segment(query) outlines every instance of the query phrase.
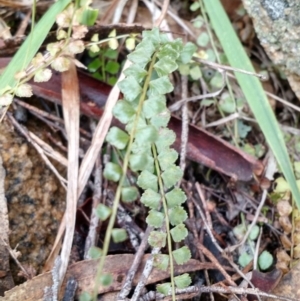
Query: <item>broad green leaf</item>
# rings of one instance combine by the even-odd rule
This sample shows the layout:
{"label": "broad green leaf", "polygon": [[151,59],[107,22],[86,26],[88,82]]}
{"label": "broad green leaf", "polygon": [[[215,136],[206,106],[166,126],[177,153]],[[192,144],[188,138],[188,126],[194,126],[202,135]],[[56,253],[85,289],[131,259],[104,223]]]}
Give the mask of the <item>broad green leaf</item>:
{"label": "broad green leaf", "polygon": [[198,46],[202,47],[206,47],[208,44],[210,39],[207,33],[208,32],[203,32],[198,36],[197,41]]}
{"label": "broad green leaf", "polygon": [[146,66],[146,65],[151,59],[152,58],[148,56],[144,53],[143,49],[138,49],[140,50],[136,50],[127,56],[128,59],[135,64],[139,64],[142,67]]}
{"label": "broad green leaf", "polygon": [[190,278],[189,274],[186,273],[175,277],[174,280],[175,284],[178,289],[183,289],[187,287],[191,284],[192,280],[191,282],[191,276]]}
{"label": "broad green leaf", "polygon": [[98,57],[96,58],[89,63],[87,67],[89,71],[89,72],[93,73],[97,71],[101,66],[102,65],[102,61],[98,58],[100,57]]}
{"label": "broad green leaf", "polygon": [[104,286],[108,286],[112,284],[113,280],[113,279],[112,275],[108,274],[104,274],[100,276],[100,283]]}
{"label": "broad green leaf", "polygon": [[264,250],[261,254],[258,259],[259,267],[260,265],[261,270],[266,270],[271,267],[271,266],[273,263],[273,257],[268,251]]}
{"label": "broad green leaf", "polygon": [[148,142],[153,143],[157,140],[158,136],[158,132],[156,128],[154,126],[150,125],[147,126],[142,128],[141,128],[136,131],[135,140],[139,144],[147,143]]}
{"label": "broad green leaf", "polygon": [[92,301],[92,297],[89,293],[84,291],[84,292],[81,293],[79,297],[79,301]]}
{"label": "broad green leaf", "polygon": [[189,74],[194,81],[195,81],[201,78],[202,77],[202,73],[200,68],[197,64],[195,67],[194,65],[191,69],[190,67]]}
{"label": "broad green leaf", "polygon": [[150,210],[146,219],[147,224],[156,228],[161,228],[164,221],[164,214],[155,210]]}
{"label": "broad green leaf", "polygon": [[112,238],[115,243],[122,242],[126,240],[127,238],[127,233],[125,229],[122,229],[116,228],[112,230]]}
{"label": "broad green leaf", "polygon": [[150,81],[149,86],[149,91],[150,95],[164,94],[169,93],[173,91],[173,86],[170,81],[168,77],[169,76],[163,76],[156,79]]}
{"label": "broad green leaf", "polygon": [[178,153],[173,149],[168,148],[163,151],[159,153],[158,158],[159,163],[161,168],[163,171],[167,169],[168,167],[172,166],[177,159],[178,157]]}
{"label": "broad green leaf", "polygon": [[121,122],[125,124],[134,117],[135,111],[130,102],[128,102],[125,100],[120,100],[114,107],[113,111],[113,115]]}
{"label": "broad green leaf", "polygon": [[186,212],[184,208],[180,206],[179,206],[169,209],[168,213],[169,215],[170,224],[174,226],[178,225],[184,222],[187,218],[188,217]]}
{"label": "broad green leaf", "polygon": [[247,137],[248,133],[250,133],[252,129],[252,128],[253,127],[249,126],[242,121],[240,120],[238,120],[237,124],[237,128],[239,137],[243,139]]}
{"label": "broad green leaf", "polygon": [[181,38],[178,38],[172,41],[168,41],[167,45],[170,45],[179,55],[180,53],[183,49],[184,46]]}
{"label": "broad green leaf", "polygon": [[83,12],[79,21],[81,24],[89,26],[93,26],[95,23],[97,19],[99,11],[98,9],[93,9],[90,7],[86,7]]}
{"label": "broad green leaf", "polygon": [[144,118],[140,116],[138,118],[137,124],[134,119],[133,117],[132,120],[129,121],[125,127],[125,129],[128,133],[132,133],[131,132],[134,126],[135,129],[140,129],[146,127],[147,125],[145,118]]}
{"label": "broad green leaf", "polygon": [[246,266],[250,263],[253,258],[253,256],[250,256],[247,252],[243,252],[239,257],[238,262],[239,263],[241,267],[245,267]]}
{"label": "broad green leaf", "polygon": [[152,39],[143,39],[136,47],[136,51],[140,51],[141,50],[144,54],[144,56],[146,56],[150,58],[153,54],[155,50],[155,46],[154,46],[152,41],[150,40]]}
{"label": "broad green leaf", "polygon": [[142,194],[141,201],[144,205],[149,207],[152,209],[157,209],[159,206],[160,201],[161,197],[162,196],[158,193],[150,189],[148,189]]}
{"label": "broad green leaf", "polygon": [[[235,72],[235,75],[240,86],[256,119],[259,124],[262,131],[281,168],[282,171],[291,188],[292,193],[297,205],[298,209],[300,209],[300,194],[293,171],[282,133],[262,86],[258,78],[243,73]],[[203,1],[206,11],[210,18],[211,23],[227,57],[231,67],[241,69],[252,72],[255,72],[250,60],[239,40],[226,13],[219,0],[205,0]]]}
{"label": "broad green leaf", "polygon": [[169,255],[163,254],[155,254],[153,260],[153,266],[161,270],[166,271],[168,267],[169,263]]}
{"label": "broad green leaf", "polygon": [[193,21],[193,26],[196,28],[201,28],[205,22],[202,16],[197,16]]}
{"label": "broad green leaf", "polygon": [[142,90],[142,89],[136,79],[132,76],[128,76],[120,82],[118,84],[119,87],[121,92],[123,93],[125,98],[129,101],[133,101],[138,97]]}
{"label": "broad green leaf", "polygon": [[175,188],[170,191],[171,192],[166,193],[165,198],[166,196],[168,208],[172,208],[180,205],[186,201],[186,196],[185,194],[180,188],[176,187]]}
{"label": "broad green leaf", "polygon": [[170,43],[170,41],[168,35],[165,33],[160,32],[160,41],[161,45],[163,45],[169,43]]}
{"label": "broad green leaf", "polygon": [[102,250],[100,248],[93,246],[89,249],[88,254],[88,256],[92,259],[96,259],[100,258],[102,254]]}
{"label": "broad green leaf", "polygon": [[172,165],[166,169],[162,174],[161,176],[163,180],[164,184],[164,185],[167,189],[173,186],[182,178],[183,174],[182,169],[181,171],[180,167],[173,165]]}
{"label": "broad green leaf", "polygon": [[200,9],[200,3],[197,1],[193,2],[190,6],[190,10],[192,11],[195,11],[199,9]]}
{"label": "broad green leaf", "polygon": [[107,80],[107,84],[111,86],[114,86],[117,82],[118,78],[115,76],[109,76],[109,78]]}
{"label": "broad green leaf", "polygon": [[186,236],[187,238],[188,232],[184,224],[180,223],[182,224],[178,224],[177,226],[170,230],[171,235],[174,242],[178,242],[182,241]]}
{"label": "broad green leaf", "polygon": [[250,231],[249,238],[250,240],[254,240],[257,239],[257,238],[259,234],[260,229],[259,226],[255,225],[252,227],[251,233]]}
{"label": "broad green leaf", "polygon": [[108,207],[103,204],[98,204],[98,205],[95,210],[96,210],[96,214],[101,221],[104,221],[110,216],[111,212],[111,208]]}
{"label": "broad green leaf", "polygon": [[131,51],[134,50],[134,49],[136,45],[136,39],[132,37],[128,38],[127,38],[125,42],[125,46],[127,50]]}
{"label": "broad green leaf", "polygon": [[234,113],[236,110],[236,104],[235,99],[231,98],[229,94],[226,94],[224,92],[219,103],[219,108],[224,112],[230,114]]}
{"label": "broad green leaf", "polygon": [[164,76],[169,74],[176,70],[178,67],[177,63],[171,58],[167,57],[163,57],[155,63],[154,68],[159,76]]}
{"label": "broad green leaf", "polygon": [[109,180],[116,182],[119,181],[120,178],[122,174],[122,170],[120,166],[114,163],[110,162],[109,162],[105,165],[104,172],[104,177]]}
{"label": "broad green leaf", "polygon": [[279,193],[285,193],[290,190],[290,186],[286,180],[282,177],[280,177],[275,180],[276,187],[275,185],[275,187],[274,192]]}
{"label": "broad green leaf", "polygon": [[117,74],[119,72],[120,68],[120,64],[117,62],[113,61],[109,61],[105,66],[105,71],[106,71],[111,74]]}
{"label": "broad green leaf", "polygon": [[136,79],[138,83],[141,83],[144,79],[147,74],[147,71],[143,68],[137,64],[132,64],[131,66],[126,69],[125,68],[124,74],[127,76],[132,76]]}
{"label": "broad green leaf", "polygon": [[127,133],[120,129],[116,127],[111,127],[106,137],[106,140],[112,145],[119,149],[124,149],[126,146],[129,140],[129,136]]}
{"label": "broad green leaf", "polygon": [[210,86],[214,88],[220,89],[222,88],[224,84],[224,80],[223,76],[220,72],[216,72],[209,82]]}
{"label": "broad green leaf", "polygon": [[29,34],[26,40],[19,49],[1,75],[0,80],[0,95],[4,89],[8,86],[14,88],[18,81],[15,79],[15,75],[23,69],[27,67],[32,59],[36,54],[44,41],[55,21],[56,16],[72,1],[70,0],[62,0],[52,4],[48,10],[34,28],[33,32]]}
{"label": "broad green leaf", "polygon": [[155,47],[160,43],[160,32],[158,28],[156,27],[155,27],[151,30],[147,30],[142,32],[143,40],[150,40]]}
{"label": "broad green leaf", "polygon": [[139,194],[139,193],[136,187],[134,186],[131,186],[127,187],[123,187],[121,191],[121,198],[123,202],[132,202],[136,200],[138,198]]}
{"label": "broad green leaf", "polygon": [[162,112],[158,114],[153,116],[150,121],[153,126],[158,129],[162,127],[167,127],[168,124],[170,120],[171,116],[170,111],[167,109]]}
{"label": "broad green leaf", "polygon": [[[119,46],[118,40],[116,38],[112,38],[112,36],[108,41],[108,45],[112,50],[116,50]],[[110,38],[110,35],[109,36]]]}
{"label": "broad green leaf", "polygon": [[149,245],[153,247],[154,248],[161,248],[165,247],[166,243],[166,233],[159,231],[151,231],[149,236],[148,241]]}
{"label": "broad green leaf", "polygon": [[155,143],[156,146],[159,154],[161,152],[170,146],[175,142],[176,138],[175,132],[167,128],[162,128],[164,129],[160,129],[159,132],[158,138]]}
{"label": "broad green leaf", "polygon": [[142,171],[138,178],[137,183],[141,188],[145,190],[147,189],[151,189],[156,192],[157,192],[158,189],[157,176],[153,174],[146,170]]}
{"label": "broad green leaf", "polygon": [[132,146],[131,150],[133,154],[136,154],[145,153],[152,156],[151,145],[151,143],[145,143],[141,144],[139,143],[135,140],[132,145]]}
{"label": "broad green leaf", "polygon": [[108,58],[109,59],[113,60],[117,59],[119,54],[118,51],[110,48],[109,48],[107,49],[106,49],[104,53],[104,57]]}
{"label": "broad green leaf", "polygon": [[195,44],[191,42],[187,42],[184,46],[180,54],[180,59],[183,64],[185,64],[189,63],[192,58],[193,54],[196,52],[197,48]]}
{"label": "broad green leaf", "polygon": [[137,154],[131,154],[129,158],[130,167],[132,171],[138,171],[147,170],[152,173],[154,172],[154,161],[153,157],[148,154],[144,153],[139,153]]}
{"label": "broad green leaf", "polygon": [[244,224],[242,223],[240,224],[239,224],[233,228],[233,232],[237,239],[240,240],[241,240],[246,233],[247,230]]}
{"label": "broad green leaf", "polygon": [[164,45],[161,49],[157,54],[157,56],[159,59],[163,58],[168,57],[174,61],[174,63],[179,56],[179,54],[177,50],[168,43],[169,44]]}
{"label": "broad green leaf", "polygon": [[190,74],[190,65],[188,64],[180,64],[178,70],[179,71],[181,75],[186,75],[186,76]]}
{"label": "broad green leaf", "polygon": [[169,283],[165,283],[157,285],[156,288],[157,292],[158,292],[166,296],[171,292],[171,283],[167,282]]}
{"label": "broad green leaf", "polygon": [[175,260],[178,265],[181,265],[187,262],[191,257],[191,253],[188,247],[186,246],[184,246],[172,252],[173,255]]}
{"label": "broad green leaf", "polygon": [[98,45],[96,44],[92,44],[92,45],[88,47],[89,51],[89,55],[90,57],[94,57],[94,56],[90,54],[94,54],[94,55],[99,53],[100,51],[100,49]]}
{"label": "broad green leaf", "polygon": [[164,95],[160,95],[158,96],[149,98],[143,102],[143,111],[145,118],[149,119],[150,118],[157,114],[161,113],[162,111],[166,110],[166,99]]}

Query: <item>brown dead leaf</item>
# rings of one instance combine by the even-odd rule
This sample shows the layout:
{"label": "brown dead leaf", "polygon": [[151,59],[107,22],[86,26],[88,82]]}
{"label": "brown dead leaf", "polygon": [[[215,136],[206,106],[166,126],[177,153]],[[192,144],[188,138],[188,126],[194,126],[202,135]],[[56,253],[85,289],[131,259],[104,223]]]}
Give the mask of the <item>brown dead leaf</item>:
{"label": "brown dead leaf", "polygon": [[[34,278],[20,285],[5,293],[5,297],[0,297],[0,301],[42,301],[43,299],[44,287],[52,285],[51,273],[45,273]],[[128,271],[132,264],[135,255],[127,254],[121,255],[110,255],[106,257],[103,272],[111,274],[113,281],[111,285],[106,287],[100,286],[98,292],[100,294],[120,290],[125,280]],[[64,282],[62,286],[62,291],[64,290],[66,284],[66,280],[72,276],[78,281],[78,288],[76,294],[77,297],[84,291],[92,293],[94,286],[94,281],[98,264],[96,260],[85,260],[72,265],[68,268]],[[180,266],[176,265],[174,269],[175,275],[206,269],[217,269],[212,263],[202,263],[196,260],[192,259],[185,264]],[[154,268],[150,276],[147,281],[147,284],[155,283],[170,277],[169,273]],[[143,269],[147,260],[150,255],[144,255],[142,262],[133,282],[133,285],[136,285],[142,274]],[[62,296],[61,292],[60,299]]]}
{"label": "brown dead leaf", "polygon": [[80,107],[79,83],[77,75],[77,70],[73,61],[71,61],[69,70],[62,73],[62,105],[68,142],[68,182],[66,202],[66,209],[65,213],[66,227],[65,236],[63,242],[61,254],[61,264],[59,272],[59,280],[61,284],[65,274],[69,260],[74,235],[76,214],[78,194],[78,182],[79,164],[78,160],[79,154],[79,129]]}

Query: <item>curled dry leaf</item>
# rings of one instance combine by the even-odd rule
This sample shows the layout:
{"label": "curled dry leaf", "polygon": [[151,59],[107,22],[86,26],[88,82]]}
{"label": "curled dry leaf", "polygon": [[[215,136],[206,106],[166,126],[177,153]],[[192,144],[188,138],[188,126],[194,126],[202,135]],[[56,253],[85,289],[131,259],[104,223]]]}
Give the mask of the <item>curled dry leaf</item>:
{"label": "curled dry leaf", "polygon": [[286,234],[290,234],[292,230],[292,225],[289,217],[287,216],[281,216],[279,219],[279,223],[283,229]]}
{"label": "curled dry leaf", "polygon": [[284,200],[277,202],[277,209],[280,216],[286,216],[286,217],[290,215],[292,211],[292,207],[288,201]]}

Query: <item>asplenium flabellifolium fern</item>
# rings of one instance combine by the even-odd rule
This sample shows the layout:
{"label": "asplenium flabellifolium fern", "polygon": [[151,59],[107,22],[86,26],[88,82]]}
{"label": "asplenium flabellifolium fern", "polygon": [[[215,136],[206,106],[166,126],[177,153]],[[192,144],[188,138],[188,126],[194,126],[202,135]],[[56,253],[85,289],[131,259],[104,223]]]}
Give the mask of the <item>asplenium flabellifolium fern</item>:
{"label": "asplenium flabellifolium fern", "polygon": [[[136,187],[130,186],[126,180],[126,172],[128,168],[138,173],[137,184],[143,191],[141,198],[141,202],[150,209],[146,220],[147,224],[155,228],[150,235],[148,241],[153,248],[162,248],[167,245],[169,255],[161,254],[156,255],[154,260],[155,266],[163,270],[170,269],[172,284],[168,283],[159,286],[158,290],[165,294],[169,293],[171,288],[174,294],[174,283],[177,288],[182,288],[190,285],[190,278],[187,274],[173,278],[173,259],[178,264],[183,264],[190,259],[190,252],[186,245],[175,251],[172,250],[172,242],[182,242],[188,233],[184,223],[188,215],[182,205],[186,199],[185,193],[176,185],[183,175],[182,171],[175,163],[179,154],[170,146],[174,143],[176,137],[174,132],[167,127],[170,119],[170,113],[166,105],[166,94],[173,91],[173,86],[169,79],[169,74],[175,71],[179,65],[188,63],[196,49],[193,43],[183,44],[180,38],[170,42],[165,34],[160,33],[156,27],[150,31],[144,31],[142,40],[128,58],[133,64],[124,71],[126,77],[118,84],[124,98],[116,104],[113,112],[115,117],[125,125],[125,131],[113,126],[107,134],[107,141],[117,149],[124,150],[125,154],[122,167],[111,162],[106,165],[104,174],[108,179],[119,183],[116,193],[114,208],[118,205],[121,197],[130,195],[132,200],[138,196]],[[115,217],[113,209],[111,218],[113,226]]]}

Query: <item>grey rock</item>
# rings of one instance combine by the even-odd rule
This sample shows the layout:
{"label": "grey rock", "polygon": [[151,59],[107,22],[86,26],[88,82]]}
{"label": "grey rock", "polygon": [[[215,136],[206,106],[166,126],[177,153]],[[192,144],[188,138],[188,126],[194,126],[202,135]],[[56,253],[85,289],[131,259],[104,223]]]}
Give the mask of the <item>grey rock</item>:
{"label": "grey rock", "polygon": [[286,74],[292,88],[300,100],[300,4],[299,0],[242,0],[245,8],[253,20],[255,30],[260,41],[265,50],[273,62],[281,67]]}

